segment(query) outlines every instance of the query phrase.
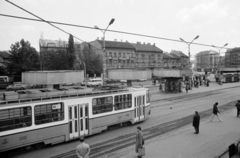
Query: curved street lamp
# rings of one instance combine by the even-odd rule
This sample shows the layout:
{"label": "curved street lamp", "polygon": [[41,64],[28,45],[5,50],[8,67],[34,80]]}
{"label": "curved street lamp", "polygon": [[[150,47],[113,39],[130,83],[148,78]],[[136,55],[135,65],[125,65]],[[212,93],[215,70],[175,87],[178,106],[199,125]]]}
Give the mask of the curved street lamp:
{"label": "curved street lamp", "polygon": [[114,23],[115,19],[113,18],[112,18],[107,27],[105,28],[107,29],[101,29],[97,26],[95,24],[94,28],[100,30],[103,34],[103,53],[104,51],[103,60],[103,79],[105,79],[107,74],[106,73],[106,66],[105,51],[105,33],[110,25]]}
{"label": "curved street lamp", "polygon": [[195,40],[199,38],[199,35],[197,35],[191,42],[187,42],[181,38],[178,38],[183,42],[184,42],[188,45],[188,49],[189,59],[190,61],[190,46],[194,40]]}
{"label": "curved street lamp", "polygon": [[211,46],[217,49],[218,49],[219,53],[219,59],[218,68],[220,69],[221,62],[220,57],[220,53],[221,49],[228,45],[228,43],[227,43],[221,47],[218,47],[213,45]]}

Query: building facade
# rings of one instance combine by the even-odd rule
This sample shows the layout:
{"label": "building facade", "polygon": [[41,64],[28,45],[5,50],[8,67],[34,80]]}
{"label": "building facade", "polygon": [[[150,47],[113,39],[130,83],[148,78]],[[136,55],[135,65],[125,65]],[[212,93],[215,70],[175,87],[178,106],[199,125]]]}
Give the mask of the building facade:
{"label": "building facade", "polygon": [[204,51],[200,52],[195,55],[196,67],[197,71],[203,71],[214,72],[219,69],[221,64],[220,63],[220,58],[219,53],[215,51],[210,50],[208,51]]}
{"label": "building facade", "polygon": [[173,50],[169,53],[172,54],[180,58],[180,62],[177,64],[177,68],[178,67],[182,69],[188,69],[190,66],[190,61],[189,57],[182,52],[180,51]]}
{"label": "building facade", "polygon": [[[39,42],[40,57],[41,61],[41,68],[43,71],[44,67],[44,62],[43,60],[46,53],[56,52],[58,51],[62,51],[67,53],[68,43],[68,41],[64,41],[59,39],[60,40],[52,40],[44,39],[40,39]],[[81,52],[81,43],[77,42],[74,42],[74,51],[76,58],[76,59],[74,63],[74,68],[76,69],[80,69],[80,61],[79,56]]]}
{"label": "building facade", "polygon": [[[106,69],[125,68],[145,68],[162,67],[163,65],[162,58],[163,60],[162,50],[155,46],[155,44],[151,45],[150,43],[146,43],[148,44],[137,42],[138,43],[133,43],[118,41],[107,41],[103,42],[102,40],[96,40],[92,42],[89,43],[94,47],[91,49],[95,49],[95,52],[104,55],[105,59],[106,67]],[[104,44],[105,46],[105,52],[103,52]]]}
{"label": "building facade", "polygon": [[233,68],[240,67],[240,47],[238,47],[236,48],[230,49],[226,51],[225,56],[225,67],[228,68]]}

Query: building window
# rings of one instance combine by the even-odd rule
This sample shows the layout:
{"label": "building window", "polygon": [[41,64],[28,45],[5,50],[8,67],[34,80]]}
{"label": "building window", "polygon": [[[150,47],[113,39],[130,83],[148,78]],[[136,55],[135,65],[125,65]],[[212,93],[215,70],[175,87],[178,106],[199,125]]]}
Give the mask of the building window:
{"label": "building window", "polygon": [[31,107],[20,107],[22,108],[17,108],[2,110],[0,110],[0,132],[5,131],[21,128],[26,127],[28,127],[32,125],[32,112]]}
{"label": "building window", "polygon": [[125,57],[125,53],[123,53],[123,57]]}
{"label": "building window", "polygon": [[117,55],[117,54],[118,53],[114,52],[114,56],[116,59]]}
{"label": "building window", "polygon": [[35,114],[35,124],[38,125],[48,123],[59,121],[63,120],[64,118],[64,105],[61,101],[60,103],[44,104],[35,106],[34,110]]}
{"label": "building window", "polygon": [[126,94],[124,95],[119,95],[114,97],[114,103],[115,101],[114,109],[117,110],[121,110],[129,108],[133,107],[132,106],[132,95],[130,94]]}
{"label": "building window", "polygon": [[118,56],[121,57],[121,53],[118,53]]}
{"label": "building window", "polygon": [[109,56],[112,57],[112,52],[109,52]]}
{"label": "building window", "polygon": [[113,111],[113,97],[109,96],[111,97],[94,98],[92,101],[92,109],[93,107],[92,112],[94,114],[99,114],[107,112],[109,112]]}

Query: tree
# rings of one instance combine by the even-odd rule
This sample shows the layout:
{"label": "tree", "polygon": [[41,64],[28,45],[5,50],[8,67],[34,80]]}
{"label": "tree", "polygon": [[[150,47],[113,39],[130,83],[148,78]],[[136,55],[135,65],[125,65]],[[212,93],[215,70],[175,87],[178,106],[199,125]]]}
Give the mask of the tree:
{"label": "tree", "polygon": [[23,39],[21,41],[11,45],[10,50],[10,62],[7,67],[8,67],[8,71],[12,74],[20,74],[25,71],[30,71],[39,70],[39,65],[40,67],[39,60],[39,55],[35,48],[30,46],[32,45],[31,44]]}
{"label": "tree", "polygon": [[101,55],[100,54],[96,54],[93,49],[92,50],[90,45],[84,45],[84,46],[80,59],[85,62],[86,66],[86,73],[89,74],[98,74],[103,72],[103,59]]}
{"label": "tree", "polygon": [[69,70],[70,68],[69,69],[68,58],[68,53],[67,55],[66,51],[62,50],[57,50],[59,51],[45,51],[41,52],[42,54],[42,58],[43,66],[44,70]]}
{"label": "tree", "polygon": [[70,34],[68,42],[68,46],[67,50],[68,56],[68,60],[69,68],[72,69],[74,68],[74,62],[75,58],[74,49],[74,40],[72,35]]}
{"label": "tree", "polygon": [[0,67],[0,74],[3,75],[8,75],[8,73],[5,67],[1,66]]}

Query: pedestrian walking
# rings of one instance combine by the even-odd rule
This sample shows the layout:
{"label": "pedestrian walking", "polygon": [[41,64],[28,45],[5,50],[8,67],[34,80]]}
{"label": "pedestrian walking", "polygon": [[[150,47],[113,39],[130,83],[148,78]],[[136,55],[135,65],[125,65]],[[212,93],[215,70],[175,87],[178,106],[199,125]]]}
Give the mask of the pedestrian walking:
{"label": "pedestrian walking", "polygon": [[142,158],[142,157],[139,152],[139,150],[143,148],[144,141],[143,136],[141,129],[141,128],[139,125],[137,128],[136,140],[136,144],[135,149],[136,153],[138,153],[138,158]]}
{"label": "pedestrian walking", "polygon": [[76,149],[76,153],[78,157],[79,158],[89,158],[90,150],[90,149],[89,145],[84,142],[84,138],[82,137],[80,137],[80,143],[77,147]]}
{"label": "pedestrian walking", "polygon": [[186,88],[186,93],[188,93],[188,83],[186,83],[185,90]]}
{"label": "pedestrian walking", "polygon": [[195,134],[198,134],[199,132],[200,118],[199,113],[198,115],[198,111],[195,111],[195,114],[193,118],[193,124],[192,124],[195,129]]}
{"label": "pedestrian walking", "polygon": [[235,106],[236,106],[237,110],[237,118],[240,114],[240,100],[238,100],[238,101]]}
{"label": "pedestrian walking", "polygon": [[217,105],[218,107],[218,102],[216,102],[213,106],[213,112],[212,110],[213,116],[212,114],[211,123],[214,117],[214,116],[218,116],[217,117],[221,123],[222,122],[224,121],[220,118],[219,113],[219,111]]}

